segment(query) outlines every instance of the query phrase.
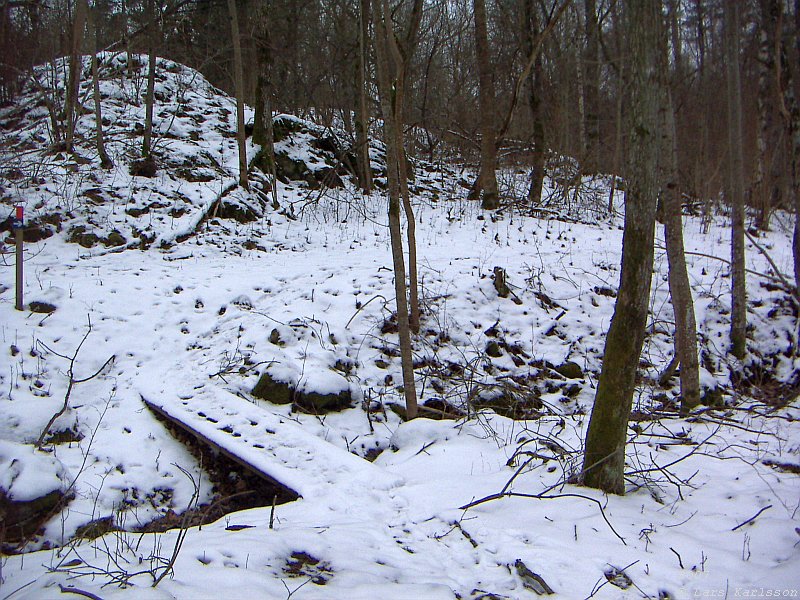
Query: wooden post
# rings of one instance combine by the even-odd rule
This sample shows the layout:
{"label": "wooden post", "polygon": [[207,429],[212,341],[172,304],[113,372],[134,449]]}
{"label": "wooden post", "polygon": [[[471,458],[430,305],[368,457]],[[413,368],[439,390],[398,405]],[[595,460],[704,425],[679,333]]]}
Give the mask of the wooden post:
{"label": "wooden post", "polygon": [[23,311],[23,239],[24,207],[21,205],[16,205],[16,211],[15,218],[13,222],[13,228],[15,232],[16,258],[16,302],[15,306],[16,310]]}

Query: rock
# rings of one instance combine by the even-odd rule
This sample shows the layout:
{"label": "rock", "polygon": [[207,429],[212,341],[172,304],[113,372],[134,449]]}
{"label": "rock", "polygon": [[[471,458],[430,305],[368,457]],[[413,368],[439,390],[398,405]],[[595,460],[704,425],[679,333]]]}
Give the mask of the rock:
{"label": "rock", "polygon": [[554,368],[555,371],[560,374],[564,377],[568,379],[579,379],[583,378],[583,372],[580,366],[576,362],[568,361]]}
{"label": "rock", "polygon": [[124,246],[127,242],[126,238],[118,231],[114,230],[103,240],[103,244],[108,247],[115,247]]}
{"label": "rock", "polygon": [[148,157],[133,161],[130,166],[129,171],[130,175],[151,178],[155,177],[157,172],[157,167],[155,161],[152,157]]}
{"label": "rock", "polygon": [[4,542],[12,544],[22,543],[34,535],[37,531],[56,511],[64,499],[63,493],[59,490],[54,490],[40,497],[27,501],[15,501],[6,494],[4,490],[0,489],[0,513],[3,517]]}
{"label": "rock", "polygon": [[45,302],[37,301],[33,301],[29,303],[29,310],[35,313],[48,314],[53,312],[56,310],[56,306],[52,304]]}
{"label": "rock", "polygon": [[67,238],[67,241],[71,243],[76,243],[85,248],[90,248],[96,245],[100,241],[100,237],[93,233],[86,233],[86,227],[82,225],[77,225],[71,229]]}
{"label": "rock", "polygon": [[273,403],[282,405],[291,403],[294,398],[294,389],[289,383],[281,382],[274,379],[266,370],[260,377],[252,392],[254,396],[268,401]]}
{"label": "rock", "polygon": [[273,328],[269,336],[269,342],[275,345],[283,345],[281,340],[280,333],[277,328]]}
{"label": "rock", "polygon": [[353,399],[349,390],[344,390],[337,393],[329,393],[325,394],[314,392],[296,393],[295,406],[313,413],[326,412],[338,410],[351,407]]}
{"label": "rock", "polygon": [[229,202],[222,200],[220,203],[217,215],[221,218],[234,220],[240,223],[244,224],[252,222],[258,219],[259,215],[251,208],[239,203],[233,202]]}
{"label": "rock", "polygon": [[306,412],[319,413],[341,410],[352,406],[353,398],[347,380],[332,371],[318,373],[317,384],[326,391],[314,390],[306,380],[299,385],[277,380],[266,370],[260,377],[252,392],[254,396],[276,404],[286,404],[293,403],[295,407]]}
{"label": "rock", "polygon": [[30,539],[38,530],[62,508],[70,498],[67,493],[69,489],[69,475],[62,463],[54,456],[37,452],[33,446],[0,440],[0,521],[3,531],[2,544],[18,544]]}
{"label": "rock", "polygon": [[499,344],[495,341],[491,341],[487,344],[485,352],[489,356],[495,358],[501,357],[503,353],[501,348]]}

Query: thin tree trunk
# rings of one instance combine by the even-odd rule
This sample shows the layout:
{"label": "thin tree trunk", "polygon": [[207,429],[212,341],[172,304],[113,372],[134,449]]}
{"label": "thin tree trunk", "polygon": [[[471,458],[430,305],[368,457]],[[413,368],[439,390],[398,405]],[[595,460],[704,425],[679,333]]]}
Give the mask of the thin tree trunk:
{"label": "thin tree trunk", "polygon": [[415,226],[416,222],[408,186],[409,174],[409,162],[405,150],[403,136],[403,122],[406,76],[422,15],[422,0],[414,0],[410,17],[409,26],[402,42],[398,42],[393,31],[389,12],[385,9],[383,16],[388,48],[395,67],[395,73],[392,79],[393,92],[392,103],[398,160],[399,185],[403,209],[406,217],[409,270],[409,328],[414,333],[418,333],[420,328],[420,315]]}
{"label": "thin tree trunk", "polygon": [[398,146],[398,135],[395,108],[393,104],[393,91],[388,55],[389,36],[395,33],[387,28],[388,6],[384,0],[376,0],[373,6],[372,16],[375,39],[376,68],[378,76],[380,102],[384,125],[384,134],[387,156],[387,175],[389,202],[388,210],[390,237],[393,262],[398,327],[407,418],[412,419],[416,417],[418,412],[413,367],[413,359],[407,300],[400,214],[401,178],[400,154]]}
{"label": "thin tree trunk", "polygon": [[586,143],[585,170],[590,173],[596,173],[599,168],[599,147],[600,141],[599,118],[600,65],[599,26],[595,0],[584,0],[586,47],[584,57],[585,72],[586,76],[584,83],[584,100]]}
{"label": "thin tree trunk", "polygon": [[[531,180],[528,195],[528,202],[531,207],[538,207],[541,203],[545,164],[545,138],[542,105],[544,75],[541,54],[538,52],[529,76],[529,104],[532,122],[532,133]],[[540,34],[539,20],[532,0],[523,0],[523,21],[522,25],[525,54],[529,56],[534,52],[534,41]]]}
{"label": "thin tree trunk", "polygon": [[[624,90],[624,62],[617,57],[617,66],[616,75],[617,87],[615,115],[615,141],[612,171],[613,175],[608,197],[608,212],[612,217],[614,209],[614,200],[617,189],[618,178],[622,176],[620,172],[623,153],[623,103],[625,95]],[[618,56],[622,54],[623,43],[622,38],[622,28],[620,24],[618,3],[614,3],[611,8],[612,23],[615,33],[615,45]]]}
{"label": "thin tree trunk", "polygon": [[729,122],[728,126],[729,142],[728,187],[730,192],[731,218],[731,264],[732,278],[731,343],[731,354],[742,360],[746,353],[746,298],[745,275],[744,218],[744,165],[742,143],[742,119],[739,59],[739,2],[724,2],[725,28],[725,45],[727,69],[727,98]]}
{"label": "thin tree trunk", "polygon": [[481,207],[485,210],[496,210],[499,206],[498,188],[496,176],[497,156],[496,133],[494,124],[495,106],[495,98],[490,61],[485,0],[473,0],[475,32],[475,47],[476,59],[479,77],[479,119],[481,135],[480,147],[481,151],[480,169],[473,195],[476,199],[479,195],[482,200]]}
{"label": "thin tree trunk", "polygon": [[793,59],[794,69],[794,76],[793,80],[794,92],[793,96],[795,101],[792,112],[792,137],[791,141],[792,169],[794,174],[793,181],[795,219],[793,241],[793,250],[795,285],[800,291],[800,106],[798,106],[798,90],[800,90],[800,0],[795,0],[794,6],[795,18],[794,34],[795,46],[795,51]]}
{"label": "thin tree trunk", "polygon": [[65,149],[69,152],[73,151],[74,137],[79,103],[78,98],[82,65],[82,57],[81,48],[88,11],[88,0],[76,0],[75,11],[71,40],[70,61],[65,106],[65,120],[66,126]]}
{"label": "thin tree trunk", "polygon": [[273,208],[277,210],[279,206],[277,194],[277,178],[274,148],[274,133],[272,111],[272,49],[269,31],[269,19],[265,4],[260,3],[256,9],[255,22],[255,39],[258,67],[255,102],[255,110],[253,134],[253,142],[261,146],[261,154],[265,163],[266,171],[272,180],[272,196]]}
{"label": "thin tree trunk", "polygon": [[[674,110],[671,93],[666,82],[661,96],[665,100],[664,113],[664,125],[665,183],[662,194],[663,202],[664,226],[668,268],[669,289],[675,318],[675,353],[680,365],[681,408],[682,412],[688,412],[700,403],[699,365],[697,347],[696,321],[685,256],[681,207],[681,195],[678,168],[678,150]],[[666,76],[667,62],[662,65],[662,75]],[[666,43],[663,50],[663,59],[666,59]]]}
{"label": "thin tree trunk", "polygon": [[154,95],[156,64],[156,55],[155,51],[156,37],[156,20],[154,4],[155,0],[147,0],[148,40],[148,71],[145,104],[145,122],[142,152],[143,157],[147,159],[151,159],[152,145],[153,114],[154,106]]}
{"label": "thin tree trunk", "polygon": [[784,124],[788,137],[788,143],[790,167],[792,203],[795,211],[795,217],[793,237],[793,255],[795,286],[800,290],[800,102],[798,98],[800,91],[800,0],[795,0],[794,5],[795,18],[794,27],[788,26],[784,32],[782,45],[783,53],[787,59],[782,66],[783,73],[781,79],[782,92],[781,96],[782,100],[781,112],[784,119]]}
{"label": "thin tree trunk", "polygon": [[242,52],[236,0],[227,0],[228,7],[231,24],[231,31],[234,50],[234,72],[237,114],[237,139],[239,162],[239,185],[248,190],[248,169],[244,112],[244,82]]}
{"label": "thin tree trunk", "polygon": [[779,92],[776,87],[778,69],[776,64],[775,55],[778,40],[776,26],[781,16],[778,0],[760,0],[760,30],[758,67],[759,73],[757,104],[758,119],[757,134],[757,167],[755,181],[752,186],[754,204],[759,209],[755,225],[762,230],[768,230],[771,210],[780,202],[780,157],[778,129],[779,121],[776,104]]}
{"label": "thin tree trunk", "polygon": [[358,112],[355,125],[356,137],[359,185],[364,193],[369,194],[372,188],[372,174],[369,153],[369,107],[367,101],[367,77],[370,0],[359,0],[359,8],[358,57],[356,85],[357,102]]}
{"label": "thin tree trunk", "polygon": [[[574,50],[575,78],[577,89],[576,93],[578,110],[578,146],[576,153],[580,160],[581,172],[587,170],[585,166],[587,155],[586,111],[585,100],[585,87],[582,55],[580,47],[576,46]],[[581,8],[576,6],[576,10],[577,28],[580,30],[584,29],[584,22],[582,15]]]}
{"label": "thin tree trunk", "polygon": [[625,7],[625,28],[631,65],[629,112],[629,127],[630,137],[623,251],[619,292],[605,347],[602,368],[586,438],[585,455],[582,474],[585,485],[616,494],[624,494],[624,478],[625,444],[638,364],[644,338],[653,267],[655,211],[658,188],[658,109],[659,101],[657,73],[658,31],[661,14],[660,2],[629,2]]}
{"label": "thin tree trunk", "polygon": [[98,50],[99,40],[99,25],[97,15],[94,13],[94,49],[91,61],[93,84],[94,107],[96,126],[96,147],[102,168],[107,169],[113,167],[113,162],[108,155],[105,147],[103,129],[102,107],[99,82]]}

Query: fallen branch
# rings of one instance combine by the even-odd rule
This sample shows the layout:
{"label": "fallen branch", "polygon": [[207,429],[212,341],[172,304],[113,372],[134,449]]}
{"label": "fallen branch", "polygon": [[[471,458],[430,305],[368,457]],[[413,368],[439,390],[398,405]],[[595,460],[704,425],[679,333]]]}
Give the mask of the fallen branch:
{"label": "fallen branch", "polygon": [[63,584],[58,584],[62,594],[73,594],[82,596],[88,598],[92,600],[102,600],[102,598],[94,594],[77,588],[64,586]]}
{"label": "fallen branch", "polygon": [[[89,318],[87,331],[70,359],[70,363],[67,372],[69,380],[62,407],[53,415],[42,431],[35,445],[40,449],[46,436],[57,419],[66,412],[69,406],[69,400],[74,386],[91,380],[98,376],[103,370],[115,360],[115,355],[113,355],[91,376],[80,379],[75,379],[74,374],[74,369],[77,358],[83,345],[88,338],[92,330],[92,326],[90,318]],[[46,349],[50,350],[46,345],[42,344]],[[54,354],[64,357],[57,353],[53,352]]]}
{"label": "fallen branch", "polygon": [[768,509],[772,508],[773,505],[770,504],[762,508],[754,515],[748,519],[731,529],[731,531],[735,531],[740,528],[755,521],[755,519]]}
{"label": "fallen branch", "polygon": [[507,492],[493,494],[459,507],[462,510],[466,510],[475,506],[494,500],[500,499],[504,497],[515,497],[537,499],[550,499],[567,498],[571,497],[584,499],[597,504],[602,517],[616,537],[625,545],[627,545],[624,538],[617,532],[607,517],[602,504],[599,500],[582,494],[574,493],[568,493],[548,495],[544,493],[540,494],[530,494],[511,492]]}

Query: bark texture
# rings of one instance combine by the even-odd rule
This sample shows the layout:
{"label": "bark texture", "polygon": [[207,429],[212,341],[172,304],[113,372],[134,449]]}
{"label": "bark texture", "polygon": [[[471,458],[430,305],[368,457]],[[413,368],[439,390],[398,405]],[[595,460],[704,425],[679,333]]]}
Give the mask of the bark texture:
{"label": "bark texture", "polygon": [[369,155],[369,106],[367,102],[367,76],[368,54],[369,25],[370,15],[370,0],[359,0],[359,19],[357,73],[356,83],[357,103],[357,114],[355,119],[357,168],[359,185],[364,193],[370,193],[372,186],[372,174]]}
{"label": "bark texture", "polygon": [[586,172],[596,173],[599,168],[599,150],[600,138],[599,115],[600,71],[600,56],[599,29],[596,0],[584,0],[586,46],[584,56],[585,73],[584,90],[584,98],[586,145],[585,159],[584,163]]}
{"label": "bark texture", "polygon": [[398,147],[398,126],[393,99],[394,87],[390,76],[389,51],[389,37],[395,34],[389,28],[389,14],[386,0],[375,0],[372,13],[378,84],[387,156],[388,210],[390,238],[394,273],[398,328],[407,418],[412,419],[417,416],[418,410],[413,368],[413,359],[408,305],[406,295],[405,267],[404,262],[400,216],[401,194],[401,154]]}
{"label": "bark texture", "polygon": [[258,66],[256,83],[255,110],[253,134],[253,142],[261,146],[261,153],[268,172],[272,180],[272,201],[275,208],[279,206],[277,195],[277,180],[274,147],[274,133],[272,113],[272,50],[269,32],[269,15],[265,4],[259,4],[256,10],[254,34]]}
{"label": "bark texture", "polygon": [[96,125],[95,138],[96,148],[100,162],[102,168],[107,169],[113,167],[113,162],[108,155],[105,146],[103,129],[102,106],[99,83],[98,47],[99,27],[96,16],[93,20],[94,30],[94,47],[91,61],[95,119]]}
{"label": "bark texture", "polygon": [[142,154],[144,158],[151,158],[154,99],[156,60],[155,46],[156,42],[156,31],[155,0],[147,0],[146,11],[148,26],[147,45],[148,43],[148,69],[147,84],[145,102],[145,123],[143,139]]}
{"label": "bark texture", "polygon": [[78,97],[82,65],[82,56],[81,49],[84,31],[88,14],[88,0],[76,0],[70,48],[70,60],[65,105],[65,122],[66,126],[65,147],[68,152],[72,152],[78,109]]}
{"label": "bark texture", "polygon": [[493,210],[499,207],[498,187],[496,177],[497,155],[496,135],[494,119],[496,108],[494,104],[495,98],[490,60],[485,0],[474,0],[475,48],[477,65],[479,77],[479,102],[481,139],[480,144],[480,171],[474,190],[474,197],[481,196],[481,207],[486,210]]}
{"label": "bark texture", "polygon": [[[542,100],[544,93],[544,76],[541,52],[537,52],[529,77],[528,86],[529,95],[528,100],[531,116],[532,138],[531,179],[528,195],[528,204],[533,207],[541,204],[545,165],[545,136]],[[533,55],[535,40],[541,35],[539,21],[533,0],[523,0],[523,15],[524,51],[529,56]]]}
{"label": "bark texture", "polygon": [[637,369],[645,332],[653,266],[655,212],[658,189],[658,111],[659,99],[657,74],[658,62],[658,33],[661,17],[660,2],[629,2],[625,8],[625,29],[630,60],[630,73],[628,182],[625,201],[626,206],[620,286],[614,314],[606,340],[601,374],[587,434],[582,476],[585,485],[616,494],[624,494],[624,468],[627,425],[632,403]]}
{"label": "bark texture", "polygon": [[236,0],[228,0],[228,7],[231,24],[231,30],[234,53],[234,73],[237,113],[237,138],[239,165],[239,185],[246,189],[248,188],[248,165],[246,149],[246,142],[244,112],[244,82],[241,41]]}
{"label": "bark texture", "polygon": [[742,114],[739,57],[739,15],[740,7],[738,2],[724,2],[725,30],[725,51],[727,67],[727,92],[729,148],[728,173],[728,189],[731,208],[731,265],[732,301],[730,337],[731,343],[731,352],[736,358],[743,359],[746,353],[746,298],[745,275],[744,214],[744,166],[742,142]]}
{"label": "bark texture", "polygon": [[663,150],[665,162],[665,182],[662,193],[666,249],[669,269],[668,276],[670,293],[675,319],[675,353],[680,365],[681,410],[685,413],[700,404],[699,363],[698,359],[696,321],[685,255],[681,206],[681,195],[677,159],[677,144],[674,109],[671,92],[667,87],[661,95],[665,99],[664,114],[664,122],[665,142]]}

